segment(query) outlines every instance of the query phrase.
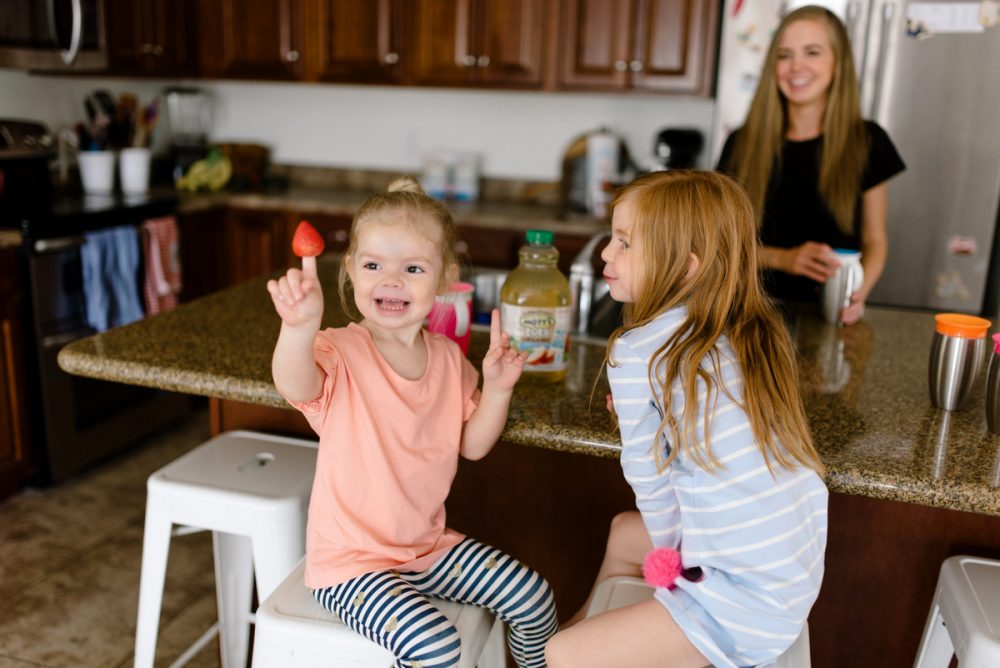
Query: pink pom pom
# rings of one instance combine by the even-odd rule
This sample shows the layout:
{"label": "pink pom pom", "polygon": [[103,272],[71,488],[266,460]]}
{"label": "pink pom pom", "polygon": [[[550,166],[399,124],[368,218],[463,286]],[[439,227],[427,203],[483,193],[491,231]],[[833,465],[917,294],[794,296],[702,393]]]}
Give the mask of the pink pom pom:
{"label": "pink pom pom", "polygon": [[642,572],[646,583],[656,588],[673,588],[676,580],[682,570],[680,554],[677,550],[665,547],[658,547],[647,553],[643,560],[642,567]]}

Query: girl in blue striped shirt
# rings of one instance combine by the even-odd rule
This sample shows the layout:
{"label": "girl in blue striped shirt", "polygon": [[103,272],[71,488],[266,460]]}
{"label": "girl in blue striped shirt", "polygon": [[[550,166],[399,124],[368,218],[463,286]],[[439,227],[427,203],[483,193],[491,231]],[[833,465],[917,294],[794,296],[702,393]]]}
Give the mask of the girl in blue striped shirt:
{"label": "girl in blue striped shirt", "polygon": [[602,254],[611,297],[626,304],[625,323],[609,340],[607,370],[622,443],[621,467],[635,494],[638,511],[615,517],[597,582],[614,575],[639,575],[647,554],[679,556],[681,572],[672,582],[658,582],[654,599],[582,620],[586,605],[549,644],[545,653],[549,668],[767,666],[791,645],[802,629],[822,582],[827,526],[827,492],[800,398],[793,345],[781,319],[758,282],[755,215],[745,192],[731,179],[718,173],[673,170],[644,175],[621,190],[613,203],[612,240]]}

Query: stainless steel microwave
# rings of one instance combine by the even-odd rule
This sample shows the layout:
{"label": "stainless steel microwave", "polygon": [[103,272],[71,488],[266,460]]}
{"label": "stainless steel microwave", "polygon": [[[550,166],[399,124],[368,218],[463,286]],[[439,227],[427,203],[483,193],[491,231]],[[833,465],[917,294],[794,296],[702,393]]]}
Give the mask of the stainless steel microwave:
{"label": "stainless steel microwave", "polygon": [[107,60],[104,32],[103,0],[0,0],[0,67],[50,71],[57,70],[99,70],[106,68]]}

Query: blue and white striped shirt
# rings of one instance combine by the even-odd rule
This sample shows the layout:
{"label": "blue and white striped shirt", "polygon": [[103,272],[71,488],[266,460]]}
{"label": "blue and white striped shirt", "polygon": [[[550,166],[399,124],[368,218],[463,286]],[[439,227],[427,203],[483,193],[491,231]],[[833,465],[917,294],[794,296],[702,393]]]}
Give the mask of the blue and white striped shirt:
{"label": "blue and white striped shirt", "polygon": [[[637,505],[654,546],[679,549],[684,569],[700,567],[703,575],[696,583],[679,577],[675,589],[657,589],[656,598],[666,607],[688,638],[717,667],[767,665],[790,646],[801,630],[822,583],[827,527],[827,489],[818,474],[808,468],[787,469],[774,462],[770,472],[742,406],[742,378],[733,350],[724,336],[717,343],[721,378],[715,376],[710,360],[703,361],[702,368],[713,376],[717,390],[706,403],[704,382],[698,380],[697,438],[704,439],[705,403],[712,404],[710,447],[723,468],[706,472],[683,449],[665,471],[658,471],[652,443],[661,420],[659,387],[650,388],[648,373],[651,356],[686,319],[686,308],[680,307],[664,313],[646,325],[626,333],[615,342],[608,374],[622,439],[621,463],[625,476],[635,493]],[[685,401],[690,400],[676,384],[671,410],[680,425]],[[669,430],[657,445],[664,457],[669,450]],[[736,402],[717,389],[722,382]]]}

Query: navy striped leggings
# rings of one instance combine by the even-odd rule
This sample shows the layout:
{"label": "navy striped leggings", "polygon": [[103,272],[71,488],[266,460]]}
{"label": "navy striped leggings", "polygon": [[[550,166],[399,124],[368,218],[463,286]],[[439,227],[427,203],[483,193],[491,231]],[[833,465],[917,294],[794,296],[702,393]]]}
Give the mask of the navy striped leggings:
{"label": "navy striped leggings", "polygon": [[440,558],[430,569],[420,572],[381,571],[362,575],[330,588],[313,590],[314,596],[325,608],[336,614],[352,629],[392,652],[398,668],[440,668],[457,666],[460,654],[460,640],[456,629],[443,613],[424,597],[429,596],[486,607],[507,625],[507,643],[519,668],[545,667],[544,645],[558,628],[551,587],[538,573],[497,549],[467,538]]}

